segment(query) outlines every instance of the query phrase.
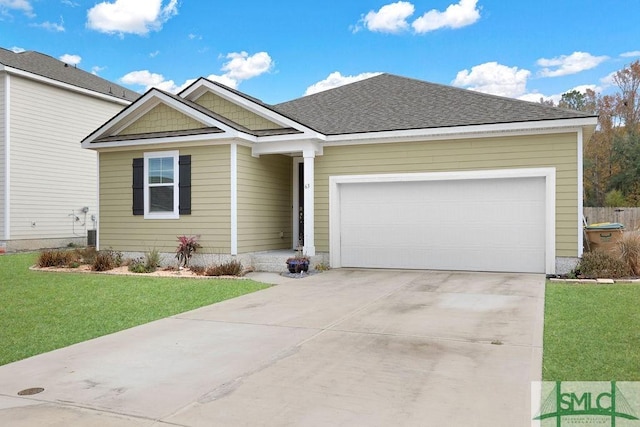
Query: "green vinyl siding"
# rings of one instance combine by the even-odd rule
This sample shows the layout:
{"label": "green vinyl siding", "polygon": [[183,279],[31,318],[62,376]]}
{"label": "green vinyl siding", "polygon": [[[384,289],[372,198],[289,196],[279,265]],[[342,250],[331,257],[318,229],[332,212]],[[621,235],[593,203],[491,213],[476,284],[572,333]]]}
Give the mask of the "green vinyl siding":
{"label": "green vinyl siding", "polygon": [[[180,235],[200,235],[200,241],[203,247],[199,252],[206,253],[230,253],[230,149],[229,145],[209,146],[182,148],[170,147],[181,155],[191,155],[192,211],[191,215],[182,215],[176,220],[154,220],[132,215],[132,159],[143,157],[145,151],[100,152],[100,248],[124,251],[146,251],[155,248],[162,252],[173,252],[177,244],[176,238]],[[164,151],[148,149],[147,152]]]}
{"label": "green vinyl siding", "polygon": [[159,104],[152,109],[122,131],[117,135],[129,135],[159,132],[200,129],[206,127],[204,124],[164,104]]}
{"label": "green vinyl siding", "polygon": [[258,158],[252,157],[250,147],[238,146],[238,253],[244,253],[249,252],[292,248],[292,171],[293,165],[291,157],[280,155],[264,155]]}
{"label": "green vinyl siding", "polygon": [[316,157],[315,168],[315,192],[316,250],[323,252],[329,251],[329,208],[328,185],[330,176],[362,174],[408,173],[551,167],[556,168],[556,257],[576,257],[578,244],[578,206],[577,135],[573,133],[518,137],[486,138],[424,142],[415,142],[325,147],[322,156]]}
{"label": "green vinyl siding", "polygon": [[252,130],[280,129],[282,126],[272,122],[223,98],[211,92],[207,92],[194,101],[198,104],[240,125]]}

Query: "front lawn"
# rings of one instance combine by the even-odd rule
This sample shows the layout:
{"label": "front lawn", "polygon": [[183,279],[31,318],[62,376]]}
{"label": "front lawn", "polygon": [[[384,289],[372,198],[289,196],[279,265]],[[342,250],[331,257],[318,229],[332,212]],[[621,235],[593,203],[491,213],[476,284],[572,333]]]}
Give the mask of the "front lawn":
{"label": "front lawn", "polygon": [[69,273],[36,272],[27,269],[36,262],[37,254],[0,255],[0,365],[145,323],[262,289],[268,286],[249,280],[162,278]]}
{"label": "front lawn", "polygon": [[640,284],[609,284],[605,285],[585,284],[571,284],[548,282],[546,288],[543,360],[543,381],[640,381]]}

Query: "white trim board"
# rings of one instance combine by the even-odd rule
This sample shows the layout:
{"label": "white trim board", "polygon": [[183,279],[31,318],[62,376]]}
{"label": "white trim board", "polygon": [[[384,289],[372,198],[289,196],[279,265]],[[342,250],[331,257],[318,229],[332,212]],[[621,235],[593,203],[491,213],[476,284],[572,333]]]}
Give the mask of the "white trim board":
{"label": "white trim board", "polygon": [[498,179],[521,178],[532,178],[541,177],[545,179],[545,273],[550,274],[555,274],[556,252],[556,223],[555,219],[556,213],[556,168],[531,168],[527,169],[506,169],[446,172],[356,175],[329,176],[329,233],[330,263],[332,268],[341,268],[340,223],[340,186],[352,183],[368,183],[461,180]]}

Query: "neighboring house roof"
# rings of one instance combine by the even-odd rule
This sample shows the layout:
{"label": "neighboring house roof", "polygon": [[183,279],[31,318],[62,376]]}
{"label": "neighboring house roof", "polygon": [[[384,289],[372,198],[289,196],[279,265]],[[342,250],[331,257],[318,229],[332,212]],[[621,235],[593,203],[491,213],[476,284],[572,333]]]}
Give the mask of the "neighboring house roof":
{"label": "neighboring house roof", "polygon": [[569,110],[442,85],[389,74],[382,74],[377,76],[272,106],[274,110],[326,135],[334,135],[385,131],[450,127],[593,117],[585,113]]}
{"label": "neighboring house roof", "polygon": [[80,88],[121,99],[132,101],[136,100],[140,95],[136,92],[121,86],[78,68],[65,63],[45,54],[33,51],[28,51],[17,53],[6,49],[0,48],[0,64],[9,67],[20,70]]}

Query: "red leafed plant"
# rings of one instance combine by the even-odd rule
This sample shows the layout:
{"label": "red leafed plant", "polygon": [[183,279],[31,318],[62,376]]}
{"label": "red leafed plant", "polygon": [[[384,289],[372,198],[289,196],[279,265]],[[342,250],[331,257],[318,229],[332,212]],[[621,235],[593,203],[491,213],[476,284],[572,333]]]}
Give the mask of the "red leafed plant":
{"label": "red leafed plant", "polygon": [[189,262],[193,255],[201,246],[198,242],[200,236],[178,236],[177,238],[179,243],[176,252],[176,257],[178,261],[179,266],[188,267]]}

